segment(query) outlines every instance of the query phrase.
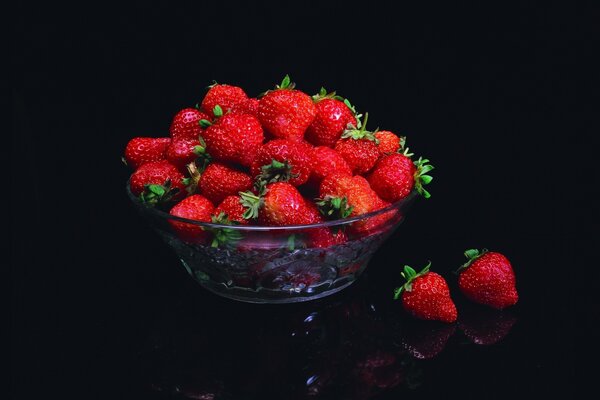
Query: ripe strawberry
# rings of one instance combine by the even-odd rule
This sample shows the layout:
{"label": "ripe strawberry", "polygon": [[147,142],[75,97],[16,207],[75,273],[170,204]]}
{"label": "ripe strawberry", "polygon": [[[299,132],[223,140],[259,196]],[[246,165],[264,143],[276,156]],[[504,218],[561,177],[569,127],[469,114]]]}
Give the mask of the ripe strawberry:
{"label": "ripe strawberry", "polygon": [[[327,227],[321,227],[317,228],[310,228],[300,233],[306,236],[307,247],[320,248],[327,248],[331,246],[341,244],[347,242],[347,235],[343,230],[334,228],[333,230]],[[323,222],[324,218],[316,204],[309,199],[305,198],[306,209],[305,214],[307,221],[312,224]]]}
{"label": "ripe strawberry", "polygon": [[166,158],[169,162],[177,167],[182,171],[185,171],[188,164],[194,161],[198,157],[197,148],[201,145],[198,139],[179,139],[177,140],[173,140],[166,151]]}
{"label": "ripe strawberry", "polygon": [[[184,199],[174,206],[169,213],[174,216],[202,222],[212,222],[211,216],[213,212],[214,208],[213,204],[207,199],[201,195],[195,194]],[[207,236],[207,232],[200,226],[176,220],[168,220],[177,236],[184,241],[194,243],[204,240]]]}
{"label": "ripe strawberry", "polygon": [[350,167],[343,157],[333,149],[323,146],[312,148],[311,156],[312,160],[312,171],[309,179],[309,183],[313,188],[318,188],[321,181],[328,175],[332,173],[337,172],[348,175],[352,175],[352,171]]}
{"label": "ripe strawberry", "polygon": [[213,110],[218,104],[224,112],[226,112],[233,107],[241,103],[244,103],[248,98],[247,94],[240,87],[223,84],[216,84],[209,87],[209,89],[201,103],[202,108],[208,112],[214,115]]}
{"label": "ripe strawberry", "polygon": [[308,203],[294,186],[287,182],[275,182],[267,185],[262,207],[259,214],[259,222],[263,225],[281,226],[290,225],[299,225],[315,223],[315,215]]}
{"label": "ripe strawberry", "polygon": [[378,141],[378,147],[381,154],[384,155],[395,153],[401,151],[404,147],[406,138],[403,136],[398,136],[392,132],[388,131],[378,131],[373,134]]}
{"label": "ripe strawberry", "polygon": [[195,108],[187,108],[178,112],[173,119],[169,130],[171,138],[174,140],[183,140],[187,139],[192,140],[198,140],[199,136],[202,134],[203,130],[199,123],[201,120],[210,118],[207,114]]}
{"label": "ripe strawberry", "polygon": [[354,110],[349,102],[335,95],[335,92],[328,94],[324,88],[321,88],[320,94],[313,96],[313,100],[316,108],[316,115],[313,121],[306,130],[306,140],[316,146],[324,146],[333,147],[342,134],[350,125],[355,127],[357,122]]}
{"label": "ripe strawberry", "polygon": [[334,245],[338,245],[347,242],[347,237],[346,233],[342,230],[338,230],[335,232],[326,227],[321,228],[311,228],[306,231],[308,238],[308,247],[325,248],[330,247]]}
{"label": "ripe strawberry", "polygon": [[433,272],[429,272],[430,262],[422,271],[418,273],[409,266],[404,266],[404,271],[400,274],[408,281],[402,286],[394,290],[394,300],[401,298],[402,304],[405,310],[417,318],[427,320],[437,320],[449,323],[456,321],[457,317],[457,310],[451,298],[448,286],[443,277]]}
{"label": "ripe strawberry", "polygon": [[430,193],[422,187],[431,182],[432,176],[425,174],[435,168],[431,165],[427,164],[429,160],[420,158],[414,163],[406,154],[394,153],[382,157],[377,163],[375,167],[368,177],[368,180],[373,190],[383,199],[390,202],[395,202],[403,199],[409,195],[414,188],[426,198],[430,198]]}
{"label": "ripe strawberry", "polygon": [[295,85],[290,80],[287,74],[282,82],[275,90],[269,91],[259,100],[258,117],[260,121],[267,131],[276,137],[290,140],[301,141],[307,128],[312,122],[316,114],[316,108],[310,96],[300,91],[294,89]]}
{"label": "ripe strawberry", "polygon": [[[359,175],[354,176],[338,172],[336,172],[324,178],[319,189],[319,195],[321,199],[330,198],[335,198],[346,199],[346,205],[343,211],[350,207],[348,216],[352,217],[368,213],[387,206],[390,204],[380,199],[369,185],[369,183],[366,179]],[[336,213],[329,213],[330,216]]]}
{"label": "ripe strawberry", "polygon": [[222,213],[226,215],[229,220],[233,222],[236,222],[241,225],[248,225],[250,221],[243,216],[247,209],[242,205],[242,198],[238,195],[229,195],[215,208],[214,213],[217,216]]}
{"label": "ripe strawberry", "polygon": [[489,252],[485,249],[481,251],[473,249],[469,249],[464,254],[470,260],[458,269],[459,276],[458,283],[460,289],[465,296],[474,302],[490,306],[497,309],[503,309],[517,303],[518,299],[518,294],[516,289],[514,272],[509,261],[504,255],[494,252]]}
{"label": "ripe strawberry", "polygon": [[223,164],[214,162],[209,164],[200,177],[199,184],[200,190],[203,195],[215,204],[217,204],[224,200],[227,196],[236,195],[241,191],[249,190],[253,184],[252,178],[248,174]]}
{"label": "ripe strawberry", "polygon": [[207,145],[206,150],[214,160],[222,162],[228,162],[237,163],[246,166],[250,166],[263,142],[264,138],[263,130],[258,119],[251,115],[245,114],[230,113],[222,116],[213,124],[207,127],[202,136]]}
{"label": "ripe strawberry", "polygon": [[312,166],[312,160],[311,156],[312,148],[307,142],[296,142],[284,139],[276,139],[268,142],[261,146],[256,156],[251,165],[251,172],[252,176],[258,176],[267,183],[271,183],[279,181],[287,181],[294,186],[298,186],[306,182],[311,174]]}
{"label": "ripe strawberry", "polygon": [[153,161],[165,160],[165,152],[171,141],[171,138],[159,138],[137,137],[130,140],[126,145],[124,159],[127,165],[134,169],[139,168],[142,164]]}
{"label": "ripe strawberry", "polygon": [[141,201],[146,203],[153,204],[161,203],[182,198],[185,193],[184,176],[175,166],[164,160],[145,163],[140,167],[130,176],[130,190],[135,196],[139,196]]}
{"label": "ripe strawberry", "polygon": [[378,141],[372,132],[366,130],[366,126],[368,119],[368,113],[365,113],[365,119],[360,129],[353,128],[345,130],[340,139],[335,143],[335,150],[345,159],[352,169],[355,174],[365,174],[374,167],[380,156],[380,153],[377,145]]}
{"label": "ripe strawberry", "polygon": [[244,113],[252,115],[257,117],[258,113],[258,109],[259,103],[258,99],[253,98],[249,98],[242,102],[236,104],[231,107],[229,111],[231,113]]}
{"label": "ripe strawberry", "polygon": [[[333,173],[324,178],[321,183],[319,191],[320,197],[318,204],[325,215],[334,219],[357,216],[378,210],[388,206],[389,204],[380,198],[370,187],[366,179],[361,176],[353,176],[341,173]],[[393,214],[384,213],[384,214],[362,221],[358,221],[352,224],[350,228],[353,232],[360,233],[371,231],[388,220]]]}

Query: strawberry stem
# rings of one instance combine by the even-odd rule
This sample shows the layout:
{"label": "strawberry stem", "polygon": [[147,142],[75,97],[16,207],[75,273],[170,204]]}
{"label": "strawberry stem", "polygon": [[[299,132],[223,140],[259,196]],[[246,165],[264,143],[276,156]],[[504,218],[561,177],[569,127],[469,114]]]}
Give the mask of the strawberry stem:
{"label": "strawberry stem", "polygon": [[366,130],[366,126],[368,121],[368,112],[364,115],[364,119],[361,124],[359,119],[359,128],[356,127],[350,124],[340,137],[343,138],[350,138],[356,140],[360,140],[364,139],[368,140],[373,141],[377,144],[379,144],[379,140],[375,137],[374,133],[378,131],[377,130],[373,132]]}
{"label": "strawberry stem", "polygon": [[403,285],[395,289],[394,290],[394,300],[398,299],[404,291],[412,291],[412,283],[415,279],[428,273],[431,265],[431,261],[429,261],[427,265],[418,273],[411,267],[407,265],[404,266],[404,269],[401,275],[407,281]]}

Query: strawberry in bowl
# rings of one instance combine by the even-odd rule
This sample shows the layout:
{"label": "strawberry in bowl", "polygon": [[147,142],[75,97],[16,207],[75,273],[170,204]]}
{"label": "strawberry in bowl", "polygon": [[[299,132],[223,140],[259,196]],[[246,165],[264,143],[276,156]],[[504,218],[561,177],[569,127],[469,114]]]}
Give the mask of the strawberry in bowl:
{"label": "strawberry in bowl", "polygon": [[313,97],[301,90],[287,76],[280,84],[256,98],[250,97],[242,88],[227,84],[214,84],[196,105],[175,112],[169,133],[163,138],[133,138],[126,147],[124,159],[133,170],[127,186],[128,195],[137,209],[177,255],[190,275],[205,288],[222,296],[242,301],[260,303],[285,303],[305,301],[329,295],[349,286],[362,274],[375,251],[398,228],[413,201],[420,195],[430,197],[424,188],[432,179],[428,173],[433,168],[424,158],[414,159],[405,147],[405,138],[390,131],[367,131],[368,113],[362,118],[348,100],[322,89]]}

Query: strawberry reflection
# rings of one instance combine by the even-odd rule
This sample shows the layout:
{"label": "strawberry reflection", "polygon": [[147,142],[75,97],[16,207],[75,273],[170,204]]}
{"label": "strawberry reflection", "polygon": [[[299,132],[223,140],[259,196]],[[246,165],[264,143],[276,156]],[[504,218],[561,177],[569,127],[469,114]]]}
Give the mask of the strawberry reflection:
{"label": "strawberry reflection", "polygon": [[463,334],[473,342],[478,345],[492,345],[497,343],[504,339],[509,333],[517,319],[509,310],[501,311],[494,310],[477,306],[472,306],[465,309],[463,313],[459,317],[459,327]]}
{"label": "strawberry reflection", "polygon": [[[417,389],[423,380],[425,361],[441,355],[456,329],[456,325],[414,320],[401,312],[391,300],[371,292],[368,283],[363,280],[344,292],[318,301],[281,307],[247,305],[213,299],[213,303],[183,307],[170,307],[156,323],[156,327],[140,359],[145,385],[161,398],[214,399],[304,399],[311,398],[368,399],[396,388]],[[507,333],[514,322],[507,314],[482,314],[473,312],[460,318],[460,329],[477,344],[491,344]]]}

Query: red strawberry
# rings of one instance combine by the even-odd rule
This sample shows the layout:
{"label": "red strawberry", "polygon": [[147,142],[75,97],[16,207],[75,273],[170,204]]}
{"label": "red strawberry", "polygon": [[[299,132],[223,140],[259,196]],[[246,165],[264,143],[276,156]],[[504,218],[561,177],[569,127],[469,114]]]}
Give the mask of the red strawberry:
{"label": "red strawberry", "polygon": [[245,103],[248,98],[247,94],[240,87],[223,84],[215,84],[210,87],[201,104],[203,109],[208,111],[209,113],[213,113],[215,106],[219,105],[224,112],[226,112],[233,107],[241,103]]}
{"label": "red strawberry", "polygon": [[335,95],[335,92],[328,94],[322,87],[320,93],[312,97],[316,104],[316,116],[306,131],[306,140],[316,146],[324,146],[333,147],[349,125],[356,126],[357,122],[354,111],[349,102]]}
{"label": "red strawberry", "polygon": [[[201,195],[195,194],[184,199],[174,206],[170,211],[170,215],[201,222],[212,222],[211,216],[214,208],[213,204],[207,199]],[[173,220],[169,220],[169,222],[175,232],[180,239],[187,242],[197,242],[201,241],[207,237],[207,232],[200,226],[180,221]]]}
{"label": "red strawberry", "polygon": [[378,141],[378,147],[381,154],[385,155],[394,153],[398,152],[404,148],[405,139],[404,135],[400,137],[392,132],[388,131],[378,131],[373,134]]}
{"label": "red strawberry", "polygon": [[365,174],[374,167],[380,156],[380,153],[377,144],[378,142],[373,133],[366,130],[366,125],[368,118],[368,113],[366,113],[364,121],[360,129],[355,128],[345,130],[340,139],[335,143],[335,150],[345,159],[352,169],[355,174]]}
{"label": "red strawberry", "polygon": [[236,195],[241,191],[249,190],[253,184],[252,178],[247,174],[238,170],[223,164],[217,163],[210,163],[200,177],[199,184],[201,193],[215,204],[219,203],[224,200],[227,196]]}
{"label": "red strawberry", "polygon": [[242,198],[238,195],[230,195],[225,198],[214,210],[214,214],[218,215],[222,213],[226,215],[229,220],[233,222],[236,222],[241,225],[248,225],[250,221],[243,216],[247,209],[242,205]]}
{"label": "red strawberry", "polygon": [[236,104],[231,107],[229,111],[231,113],[244,113],[252,115],[256,117],[258,114],[258,109],[259,103],[258,99],[253,98],[249,98],[242,102]]}
{"label": "red strawberry", "polygon": [[195,108],[187,108],[178,112],[173,119],[169,130],[171,138],[174,140],[185,140],[183,139],[197,140],[203,131],[202,127],[200,125],[198,121],[210,119],[208,115],[201,111]]}
{"label": "red strawberry", "polygon": [[306,231],[308,236],[308,247],[327,248],[335,245],[344,244],[347,240],[347,236],[343,230],[338,230],[334,233],[330,228],[325,227],[321,228],[311,228]]}
{"label": "red strawberry", "polygon": [[343,157],[333,149],[324,146],[320,146],[312,149],[311,155],[312,159],[312,171],[309,180],[310,186],[317,188],[322,180],[328,175],[332,173],[337,172],[352,176],[352,171],[350,167]]}
{"label": "red strawberry", "polygon": [[264,137],[263,130],[258,119],[251,115],[245,114],[230,113],[222,116],[213,124],[207,127],[202,136],[206,143],[206,150],[215,161],[238,163],[245,166],[250,166],[263,142]]}
{"label": "red strawberry", "polygon": [[130,140],[126,145],[124,158],[127,164],[134,169],[139,168],[142,164],[153,161],[165,160],[165,152],[171,141],[171,138],[159,138],[137,137]]}
{"label": "red strawberry", "polygon": [[429,272],[430,262],[422,271],[418,273],[409,266],[404,266],[404,271],[400,274],[408,281],[402,286],[394,290],[394,300],[401,298],[402,304],[405,310],[417,318],[427,320],[437,320],[449,323],[456,321],[457,317],[457,309],[451,298],[448,286],[443,277],[433,272]]}
{"label": "red strawberry", "polygon": [[497,309],[503,309],[517,303],[518,299],[518,294],[516,289],[514,272],[509,261],[504,255],[494,252],[489,252],[485,249],[481,251],[473,249],[464,252],[469,261],[459,268],[458,273],[460,274],[458,280],[459,288],[465,296],[474,302],[490,306]]}
{"label": "red strawberry", "polygon": [[315,214],[308,203],[294,186],[287,182],[275,182],[267,185],[262,207],[259,214],[259,221],[264,225],[278,226],[312,224],[310,223],[320,222],[315,220]]}
{"label": "red strawberry", "polygon": [[202,147],[198,139],[179,139],[177,140],[173,140],[167,149],[166,154],[166,158],[169,162],[177,167],[182,171],[186,171],[186,165],[194,161],[198,156],[197,148]]}
{"label": "red strawberry", "polygon": [[[316,228],[310,228],[302,232],[307,238],[307,247],[326,248],[335,245],[341,244],[347,242],[347,236],[344,231],[337,229],[332,230],[327,227],[320,227]],[[325,221],[316,204],[310,200],[305,198],[306,210],[306,219],[312,224]]]}
{"label": "red strawberry", "polygon": [[256,176],[261,175],[261,179],[268,183],[280,181],[287,181],[294,186],[298,186],[306,182],[311,174],[312,166],[312,158],[311,156],[312,148],[307,142],[296,142],[284,139],[276,139],[268,142],[261,146],[251,166],[251,172],[252,176]]}
{"label": "red strawberry", "polygon": [[185,194],[184,175],[175,166],[164,160],[145,163],[140,167],[130,176],[130,190],[135,196],[139,196],[141,201],[152,204],[161,203],[182,198]]}
{"label": "red strawberry", "polygon": [[307,128],[312,122],[316,114],[316,108],[310,96],[300,91],[293,89],[295,85],[290,80],[289,76],[286,75],[282,82],[275,90],[267,92],[259,101],[258,118],[267,131],[276,137],[290,140],[301,141]]}
{"label": "red strawberry", "polygon": [[[319,204],[324,214],[335,219],[339,218],[352,217],[357,216],[378,210],[388,206],[390,204],[383,200],[371,189],[367,180],[360,176],[353,176],[341,173],[333,173],[324,178],[321,183],[319,191],[320,199]],[[360,233],[371,231],[388,220],[393,214],[384,213],[384,214],[361,221],[354,222],[350,227],[353,232]]]}
{"label": "red strawberry", "polygon": [[435,168],[431,165],[427,164],[429,160],[420,158],[414,163],[406,154],[394,153],[392,154],[383,156],[378,162],[373,170],[369,175],[368,180],[373,190],[383,199],[390,202],[395,202],[403,199],[409,195],[414,188],[426,198],[430,197],[429,192],[422,187],[431,182],[432,176],[425,174]]}

